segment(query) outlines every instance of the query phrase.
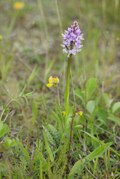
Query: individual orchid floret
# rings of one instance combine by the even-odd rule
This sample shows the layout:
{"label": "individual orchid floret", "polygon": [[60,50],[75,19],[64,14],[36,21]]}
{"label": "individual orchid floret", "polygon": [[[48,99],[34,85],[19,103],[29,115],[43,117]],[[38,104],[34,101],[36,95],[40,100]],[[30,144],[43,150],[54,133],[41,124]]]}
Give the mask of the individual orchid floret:
{"label": "individual orchid floret", "polygon": [[77,21],[74,21],[72,25],[66,30],[64,34],[62,34],[63,40],[62,46],[63,48],[63,52],[67,54],[69,58],[70,55],[76,55],[76,53],[80,52],[83,45],[81,43],[82,40],[84,40],[83,35],[84,34],[82,34]]}

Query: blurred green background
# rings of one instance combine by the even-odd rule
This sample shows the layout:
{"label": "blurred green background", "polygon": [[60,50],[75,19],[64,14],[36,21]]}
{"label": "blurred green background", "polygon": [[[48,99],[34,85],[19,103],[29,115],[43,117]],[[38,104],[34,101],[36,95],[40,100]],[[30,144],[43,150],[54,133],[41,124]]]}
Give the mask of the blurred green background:
{"label": "blurred green background", "polygon": [[[35,65],[39,66],[39,75],[41,79],[45,82],[46,78],[51,74],[56,74],[61,76],[64,71],[64,61],[66,58],[66,56],[62,54],[62,50],[61,46],[62,41],[61,34],[74,20],[78,21],[82,32],[84,35],[84,46],[81,53],[79,53],[74,61],[73,66],[73,71],[74,75],[73,79],[76,85],[81,85],[87,78],[91,76],[95,76],[100,79],[100,83],[106,90],[111,91],[113,95],[119,96],[119,82],[120,78],[119,74],[120,60],[119,62],[120,56],[120,9],[120,0],[100,0],[59,0],[61,1],[53,0],[29,0],[24,1],[25,5],[24,9],[20,10],[19,12],[13,9],[14,0],[0,0],[0,33],[3,37],[2,48],[3,53],[7,53],[6,54],[5,58],[3,54],[4,61],[7,61],[6,56],[12,56],[10,58],[14,58],[14,62],[8,71],[9,75],[9,78],[13,77],[17,79],[25,80],[29,74],[27,72],[26,66],[29,65],[33,69]],[[2,68],[2,63],[0,66]]]}

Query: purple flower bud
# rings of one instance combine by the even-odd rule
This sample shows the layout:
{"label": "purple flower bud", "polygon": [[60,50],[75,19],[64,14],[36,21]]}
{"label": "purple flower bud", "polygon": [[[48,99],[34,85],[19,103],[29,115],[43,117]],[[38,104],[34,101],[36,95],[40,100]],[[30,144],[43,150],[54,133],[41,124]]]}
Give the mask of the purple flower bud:
{"label": "purple flower bud", "polygon": [[80,29],[77,21],[74,21],[72,25],[67,30],[66,29],[64,34],[62,34],[63,40],[62,46],[63,48],[63,52],[66,53],[67,53],[68,57],[71,55],[76,55],[76,53],[80,52],[82,47],[81,42],[83,39],[84,41],[83,34],[81,34],[81,30]]}

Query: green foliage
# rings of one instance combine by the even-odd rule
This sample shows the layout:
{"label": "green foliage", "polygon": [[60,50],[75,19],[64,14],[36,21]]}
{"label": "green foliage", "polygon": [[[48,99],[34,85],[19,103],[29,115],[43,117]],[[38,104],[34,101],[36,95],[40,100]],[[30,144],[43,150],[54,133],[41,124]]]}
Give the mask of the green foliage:
{"label": "green foliage", "polygon": [[120,118],[115,116],[111,114],[112,115],[109,115],[108,119],[114,122],[118,125],[120,125]]}
{"label": "green foliage", "polygon": [[91,78],[87,81],[86,86],[86,96],[87,100],[90,99],[94,92],[97,86],[97,83],[95,78]]}
{"label": "green foliage", "polygon": [[111,143],[107,143],[107,144],[102,145],[98,147],[92,152],[89,154],[84,158],[76,162],[72,168],[69,175],[71,176],[72,175],[79,174],[80,175],[82,171],[87,164],[89,162],[95,159],[96,158],[100,157],[103,153],[104,152],[108,149],[109,146],[110,148]]}
{"label": "green foliage", "polygon": [[[120,155],[119,151],[120,127],[120,107],[119,60],[119,45],[120,35],[119,28],[120,20],[119,15],[120,3],[118,0],[112,1],[108,0],[96,1],[82,0],[59,1],[42,0],[32,1],[25,0],[25,8],[18,11],[13,9],[14,0],[0,0],[0,20],[1,24],[0,36],[2,35],[0,42],[0,178],[11,179],[67,179],[80,178],[85,179],[102,178],[119,178],[120,174],[119,168]],[[73,59],[71,64],[70,107],[68,116],[62,115],[65,110],[63,89],[65,89],[64,71],[65,61],[67,57],[62,54],[60,46],[61,42],[61,33],[74,19],[78,20],[81,30],[84,35],[84,43],[82,51]],[[60,81],[59,85],[51,89],[46,88],[47,78],[52,75],[59,77]],[[77,114],[82,111],[82,115]]]}
{"label": "green foliage", "polygon": [[6,124],[1,121],[0,122],[0,139],[2,137],[9,132],[9,128],[7,124]]}
{"label": "green foliage", "polygon": [[120,102],[118,102],[114,103],[114,105],[112,107],[112,111],[113,113],[117,112],[120,108]]}
{"label": "green foliage", "polygon": [[88,101],[86,107],[89,113],[93,113],[93,112],[95,108],[95,101],[91,100],[92,101]]}
{"label": "green foliage", "polygon": [[5,148],[7,148],[8,149],[13,147],[17,145],[16,141],[14,140],[16,139],[12,139],[8,137],[6,137],[4,141],[4,144],[3,144]]}
{"label": "green foliage", "polygon": [[[52,163],[54,160],[54,159],[52,151],[50,147],[47,139],[45,133],[43,133],[45,142],[45,146],[50,160]],[[48,136],[49,140],[53,142],[51,139],[52,139],[50,135],[49,138]]]}

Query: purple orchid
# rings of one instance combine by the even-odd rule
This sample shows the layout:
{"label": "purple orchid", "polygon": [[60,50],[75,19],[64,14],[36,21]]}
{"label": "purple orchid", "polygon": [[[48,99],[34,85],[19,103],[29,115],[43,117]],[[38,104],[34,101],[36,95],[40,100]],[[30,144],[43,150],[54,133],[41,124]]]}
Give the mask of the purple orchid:
{"label": "purple orchid", "polygon": [[80,52],[83,45],[82,46],[81,41],[84,40],[83,35],[82,33],[81,35],[81,31],[80,29],[77,21],[74,21],[72,25],[66,30],[64,34],[62,34],[63,40],[62,46],[63,48],[63,52],[68,54],[68,58],[70,55],[76,55],[77,52]]}

